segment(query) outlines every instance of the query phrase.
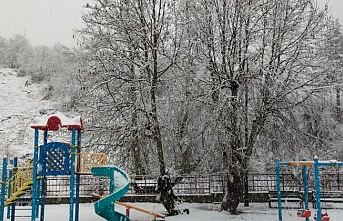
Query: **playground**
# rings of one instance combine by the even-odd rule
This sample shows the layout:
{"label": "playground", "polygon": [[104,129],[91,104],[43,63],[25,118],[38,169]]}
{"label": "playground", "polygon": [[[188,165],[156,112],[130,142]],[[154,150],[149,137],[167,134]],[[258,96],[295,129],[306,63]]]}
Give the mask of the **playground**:
{"label": "playground", "polygon": [[[34,131],[33,159],[27,161],[23,166],[19,167],[17,158],[9,159],[4,155],[2,162],[1,188],[0,211],[0,221],[4,220],[5,214],[5,206],[7,210],[6,218],[13,221],[17,218],[25,218],[32,221],[38,220],[44,221],[46,212],[45,208],[46,190],[46,177],[51,176],[70,176],[69,197],[69,221],[78,221],[80,217],[80,180],[82,175],[89,174],[94,176],[105,177],[109,178],[109,191],[102,196],[100,194],[94,205],[94,211],[98,216],[110,221],[129,221],[130,211],[135,210],[147,214],[155,220],[159,218],[164,220],[165,216],[139,207],[123,203],[117,202],[121,197],[125,195],[129,188],[130,177],[121,169],[112,165],[107,165],[107,155],[99,153],[83,153],[81,149],[81,132],[83,129],[83,120],[79,117],[69,118],[60,112],[46,117],[35,118],[31,126]],[[70,131],[70,143],[50,141],[48,133],[54,132],[62,129]],[[30,196],[29,208],[24,208],[16,203],[24,195]],[[125,208],[125,214],[121,213],[115,210],[115,205],[118,203]],[[44,139],[39,139],[41,133]],[[19,214],[25,210],[25,214]]]}
{"label": "playground", "polygon": [[[342,192],[331,192],[330,195],[321,189],[322,182],[320,168],[335,169],[342,167],[343,163],[335,160],[322,161],[315,157],[310,161],[305,160],[284,162],[277,160],[275,165],[276,179],[276,190],[269,192],[269,202],[261,203],[251,203],[249,207],[239,207],[240,215],[231,215],[225,211],[219,212],[220,203],[184,203],[174,194],[170,179],[167,175],[158,177],[155,196],[160,203],[127,203],[119,200],[128,192],[130,185],[130,178],[123,169],[107,164],[107,155],[100,153],[86,153],[82,151],[81,135],[83,128],[83,122],[81,117],[69,118],[61,113],[57,113],[47,117],[35,119],[30,127],[34,130],[33,159],[27,161],[24,165],[19,167],[17,158],[9,159],[4,155],[2,162],[1,192],[0,207],[0,221],[7,220],[15,221],[20,218],[26,220],[53,221],[57,220],[82,221],[106,220],[110,221],[151,220],[183,220],[187,221],[218,220],[271,220],[288,221],[292,220],[321,221],[339,220],[343,210],[343,197]],[[58,205],[46,205],[47,187],[47,177],[58,177],[61,176],[68,176],[69,194],[69,203]],[[106,192],[92,193],[93,203],[80,203],[80,180],[83,175],[108,178]],[[281,180],[281,168],[292,167],[301,172],[302,186],[297,190],[285,190],[284,184]],[[59,130],[64,130],[68,132],[70,142],[58,142],[49,139],[48,133],[52,133]],[[29,202],[23,206],[18,203],[23,196],[28,196]],[[309,188],[309,168],[313,170],[311,191]],[[334,209],[327,209],[327,203],[336,203]],[[272,209],[272,202],[277,205]],[[296,207],[289,208],[289,203]]]}

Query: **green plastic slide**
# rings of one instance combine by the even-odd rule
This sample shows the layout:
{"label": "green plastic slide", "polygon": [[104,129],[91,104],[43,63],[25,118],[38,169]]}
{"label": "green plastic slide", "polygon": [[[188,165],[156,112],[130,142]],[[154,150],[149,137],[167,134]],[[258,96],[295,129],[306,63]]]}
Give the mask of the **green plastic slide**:
{"label": "green plastic slide", "polygon": [[97,201],[94,205],[95,212],[100,216],[109,221],[130,221],[130,219],[125,215],[115,211],[115,202],[121,198],[128,191],[129,187],[129,178],[127,174],[123,171],[117,167],[113,166],[100,166],[98,167],[92,167],[92,172],[93,176],[105,176],[110,178],[110,193],[108,196],[104,197]]}

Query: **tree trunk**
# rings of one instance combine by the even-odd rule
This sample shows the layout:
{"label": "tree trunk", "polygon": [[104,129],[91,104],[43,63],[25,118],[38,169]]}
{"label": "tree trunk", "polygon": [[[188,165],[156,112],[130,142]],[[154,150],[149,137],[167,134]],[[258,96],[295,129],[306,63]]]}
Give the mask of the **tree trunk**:
{"label": "tree trunk", "polygon": [[[131,80],[129,88],[129,94],[131,102],[133,106],[133,111],[131,117],[131,126],[132,130],[131,135],[131,149],[133,153],[134,166],[134,170],[136,175],[145,175],[145,170],[142,164],[141,154],[141,150],[139,142],[138,116],[137,97],[136,90],[137,90],[136,86],[135,67],[136,66],[132,65],[130,67],[130,72]],[[134,57],[133,53],[130,53],[130,58],[134,61]],[[132,51],[134,51],[134,47],[132,47]]]}
{"label": "tree trunk", "polygon": [[153,72],[151,84],[150,94],[151,98],[151,111],[153,127],[153,136],[154,140],[156,143],[156,149],[157,151],[160,170],[160,174],[163,175],[165,174],[165,163],[163,151],[163,143],[161,134],[160,127],[157,115],[156,93],[157,81],[158,76],[157,69],[157,54],[156,50],[153,50],[154,67]]}
{"label": "tree trunk", "polygon": [[338,86],[336,89],[336,120],[340,123],[342,122],[342,118],[341,115],[342,111],[341,108],[341,104],[340,97],[341,97],[340,93],[340,89]]}
{"label": "tree trunk", "polygon": [[[186,110],[185,113],[181,113],[182,115],[182,119],[179,125],[178,133],[177,136],[179,148],[179,150],[181,154],[181,161],[180,170],[181,174],[189,174],[192,170],[189,157],[189,152],[187,147],[184,147],[183,140],[184,137],[186,133],[187,121],[188,123],[189,117],[188,110]],[[188,105],[184,104],[182,104],[186,106]]]}
{"label": "tree trunk", "polygon": [[237,208],[242,197],[241,197],[243,193],[243,185],[241,173],[241,166],[237,164],[238,165],[235,165],[231,164],[228,171],[227,177],[227,181],[226,186],[227,184],[226,192],[221,205],[221,209],[219,210],[227,210],[233,215],[237,214]]}
{"label": "tree trunk", "polygon": [[249,187],[248,183],[249,185],[248,180],[249,182],[248,177],[248,173],[245,173],[243,178],[244,192],[244,205],[245,207],[249,207]]}
{"label": "tree trunk", "polygon": [[160,127],[157,115],[157,109],[156,96],[158,77],[159,73],[158,72],[158,44],[159,34],[157,28],[158,23],[158,19],[156,17],[156,2],[155,0],[153,1],[152,18],[153,22],[152,31],[152,38],[153,43],[152,48],[153,70],[152,69],[150,96],[151,94],[151,115],[152,113],[154,139],[156,143],[156,147],[157,151],[160,170],[160,175],[164,175],[166,171],[165,168],[165,163],[163,149],[163,144]]}
{"label": "tree trunk", "polygon": [[231,84],[231,97],[230,103],[232,108],[230,114],[229,113],[230,118],[229,122],[231,126],[228,128],[230,136],[230,148],[232,153],[232,157],[228,167],[228,173],[227,186],[226,193],[222,205],[222,209],[227,210],[232,214],[237,214],[237,208],[241,199],[243,195],[243,177],[244,173],[242,172],[247,168],[242,168],[246,165],[244,162],[244,156],[239,152],[238,152],[241,147],[241,145],[238,128],[237,126],[238,122],[237,111],[237,104],[238,90],[239,86],[236,82],[232,81]]}
{"label": "tree trunk", "polygon": [[132,82],[131,85],[130,89],[131,99],[134,106],[131,121],[132,132],[131,135],[132,139],[131,148],[132,152],[133,150],[134,166],[134,170],[137,176],[138,175],[145,175],[145,171],[143,166],[142,164],[140,147],[139,142],[138,117],[136,103],[137,98],[135,93],[135,82]]}

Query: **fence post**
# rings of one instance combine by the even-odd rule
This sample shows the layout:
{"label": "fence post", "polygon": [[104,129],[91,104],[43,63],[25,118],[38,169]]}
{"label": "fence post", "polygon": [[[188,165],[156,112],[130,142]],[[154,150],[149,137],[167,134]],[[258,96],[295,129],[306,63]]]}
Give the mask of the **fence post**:
{"label": "fence post", "polygon": [[[212,175],[209,175],[208,182],[208,193],[211,194],[212,194],[211,191],[211,183]],[[212,199],[212,201],[213,201],[213,200]]]}
{"label": "fence post", "polygon": [[340,189],[340,177],[339,179],[340,175],[340,173],[338,170],[337,175],[337,187],[339,191]]}

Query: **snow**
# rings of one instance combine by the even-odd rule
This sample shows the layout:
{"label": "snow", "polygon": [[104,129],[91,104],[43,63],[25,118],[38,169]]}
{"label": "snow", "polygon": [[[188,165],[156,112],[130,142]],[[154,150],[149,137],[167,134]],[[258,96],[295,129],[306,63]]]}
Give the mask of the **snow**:
{"label": "snow", "polygon": [[34,133],[30,126],[34,116],[38,116],[42,113],[47,113],[52,112],[55,108],[56,102],[44,99],[44,85],[35,84],[31,82],[27,87],[25,83],[31,80],[27,77],[17,77],[17,73],[11,69],[1,68],[0,71],[0,104],[1,108],[0,115],[0,135],[1,145],[0,153],[2,156],[6,154],[11,158],[15,156],[21,157],[27,154],[32,154],[33,150],[33,139]]}
{"label": "snow", "polygon": [[31,125],[32,128],[36,128],[48,126],[48,120],[52,117],[54,116],[60,119],[61,123],[60,127],[77,126],[82,127],[82,121],[80,116],[72,118],[69,118],[62,113],[60,112],[58,112],[56,113],[46,117],[36,117],[33,119],[33,123]]}
{"label": "snow", "polygon": [[117,189],[118,187],[118,189],[123,187],[127,185],[130,182],[129,177],[124,171],[122,171],[126,176],[125,178],[121,173],[117,172],[114,173],[115,179],[115,185]]}
{"label": "snow", "polygon": [[[237,215],[231,215],[226,211],[218,212],[219,204],[183,203],[184,206],[190,209],[190,215],[184,214],[174,216],[166,217],[166,221],[221,221],[261,221],[278,220],[278,214],[277,209],[269,209],[267,203],[252,203],[250,207],[247,208],[240,205],[241,214]],[[69,205],[64,204],[62,205],[46,205],[45,212],[45,221],[55,221],[68,220],[69,214]],[[96,215],[94,211],[93,204],[89,203],[85,204],[80,204],[80,221],[100,221],[104,219]],[[162,204],[150,203],[129,203],[129,204],[149,210],[158,213],[163,214],[166,212]],[[297,209],[283,209],[283,221],[290,221],[303,220],[305,219],[297,217]],[[142,221],[149,220],[153,220],[151,215],[145,214],[134,210],[130,210],[130,219]],[[328,209],[321,212],[327,212],[331,218],[331,221],[340,220],[343,209]],[[124,214],[125,214],[125,207],[116,204],[116,210]],[[313,216],[316,211],[312,208],[312,218],[309,220],[313,220]],[[24,214],[24,213],[29,214],[29,211],[18,211]],[[29,220],[29,218],[25,219],[23,218],[19,220]]]}

